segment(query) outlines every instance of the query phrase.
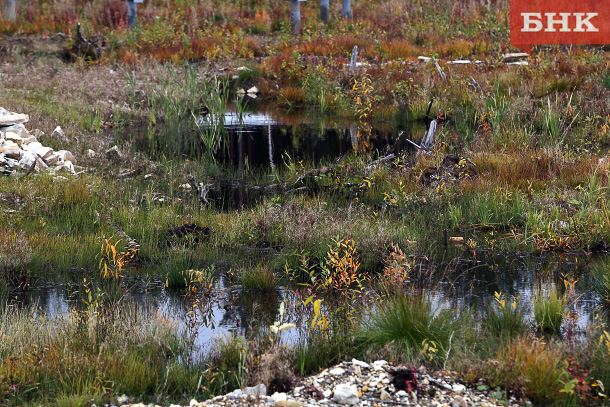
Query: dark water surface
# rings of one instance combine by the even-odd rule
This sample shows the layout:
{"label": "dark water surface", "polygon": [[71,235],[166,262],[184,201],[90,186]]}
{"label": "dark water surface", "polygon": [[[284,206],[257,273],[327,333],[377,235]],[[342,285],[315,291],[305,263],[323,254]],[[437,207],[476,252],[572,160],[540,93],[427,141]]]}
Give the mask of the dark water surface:
{"label": "dark water surface", "polygon": [[[303,160],[315,163],[328,162],[354,151],[376,151],[381,154],[400,149],[413,148],[404,138],[419,142],[427,129],[424,121],[412,122],[398,118],[394,120],[366,125],[350,119],[309,114],[288,112],[275,108],[266,108],[261,110],[247,112],[239,114],[234,111],[227,111],[223,117],[223,141],[219,150],[215,156],[219,163],[229,168],[244,169],[272,170],[289,162],[297,162]],[[198,129],[193,119],[170,126],[158,126],[150,128],[141,128],[129,133],[134,139],[136,149],[160,158],[173,157],[198,158],[205,152],[205,148],[199,137]],[[203,116],[198,124],[204,128],[208,122]]]}

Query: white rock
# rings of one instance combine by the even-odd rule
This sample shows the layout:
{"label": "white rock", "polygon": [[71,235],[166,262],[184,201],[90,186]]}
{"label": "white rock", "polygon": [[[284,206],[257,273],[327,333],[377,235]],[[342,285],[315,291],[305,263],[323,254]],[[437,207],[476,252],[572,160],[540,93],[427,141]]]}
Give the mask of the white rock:
{"label": "white rock", "polygon": [[354,365],[353,367],[353,371],[354,375],[358,376],[362,375],[361,367],[357,365]]}
{"label": "white rock", "polygon": [[199,404],[197,400],[195,399],[191,399],[189,403],[189,406],[197,406]]}
{"label": "white rock", "polygon": [[119,149],[116,145],[111,148],[105,152],[105,154],[109,160],[121,160],[123,157],[123,155]]}
{"label": "white rock", "polygon": [[3,145],[2,146],[3,152],[6,158],[9,158],[18,160],[21,158],[22,152],[18,145],[11,141],[5,141]]}
{"label": "white rock", "polygon": [[74,156],[70,151],[64,150],[58,150],[57,153],[62,161],[68,161],[73,163],[71,164],[77,164],[76,160]]}
{"label": "white rock", "polygon": [[35,158],[37,163],[35,168],[37,172],[41,171],[46,170],[49,168],[47,164],[38,156],[36,154]]}
{"label": "white rock", "polygon": [[380,399],[384,401],[391,401],[392,399],[391,395],[385,390],[382,390],[380,395]]}
{"label": "white rock", "polygon": [[53,169],[53,173],[67,173],[74,174],[75,170],[74,166],[71,161],[68,161],[64,162],[58,162],[58,165]]}
{"label": "white rock", "polygon": [[466,390],[466,386],[465,386],[462,384],[457,383],[452,385],[452,391],[460,393],[464,393]]}
{"label": "white rock", "polygon": [[5,126],[12,125],[20,123],[26,123],[29,119],[28,115],[14,113],[0,107],[0,126]]}
{"label": "white rock", "polygon": [[356,386],[345,384],[338,384],[334,390],[333,401],[337,403],[342,404],[353,405],[359,403],[358,391]]}
{"label": "white rock", "polygon": [[65,139],[66,137],[64,132],[60,126],[57,126],[54,130],[51,135],[51,137],[56,137],[61,139]]}
{"label": "white rock", "polygon": [[29,169],[34,162],[36,162],[36,157],[32,152],[28,151],[24,151],[22,156],[19,162],[19,166],[23,169]]}
{"label": "white rock", "polygon": [[379,360],[381,361],[375,361],[373,364],[373,366],[374,370],[378,371],[380,370],[384,370],[383,365],[384,367],[387,363],[387,361],[383,360]]}
{"label": "white rock", "polygon": [[329,389],[328,389],[323,392],[323,396],[328,399],[332,394],[332,391]]}
{"label": "white rock", "polygon": [[23,140],[18,134],[9,131],[5,133],[5,139],[8,140],[12,141],[16,144],[20,146],[22,144]]}
{"label": "white rock", "polygon": [[129,401],[129,397],[124,394],[117,398],[117,403],[120,405],[127,404]]}
{"label": "white rock", "polygon": [[178,187],[186,190],[188,190],[192,189],[192,186],[190,184],[186,183],[184,184],[182,184]]}
{"label": "white rock", "polygon": [[352,364],[358,366],[362,367],[363,368],[370,368],[370,365],[367,363],[356,359],[352,359]]}
{"label": "white rock", "polygon": [[14,159],[6,157],[5,161],[11,169],[17,166],[18,165],[18,161]]}
{"label": "white rock", "polygon": [[266,386],[263,384],[259,384],[259,385],[251,387],[247,387],[245,391],[246,395],[262,396],[266,396]]}
{"label": "white rock", "polygon": [[34,154],[36,150],[43,147],[41,143],[36,141],[29,143],[23,148],[25,148],[33,152]]}
{"label": "white rock", "polygon": [[287,396],[286,393],[281,393],[275,392],[271,397],[272,400],[274,400],[274,402],[283,401],[287,400]]}
{"label": "white rock", "polygon": [[54,152],[52,148],[42,146],[33,150],[31,148],[30,151],[31,151],[42,159],[45,160],[49,157],[53,155]]}
{"label": "white rock", "polygon": [[34,142],[37,142],[37,140],[35,136],[28,136],[24,138],[22,135],[22,147],[26,146]]}
{"label": "white rock", "polygon": [[335,376],[339,376],[344,374],[345,372],[345,370],[341,368],[337,367],[337,368],[332,369],[328,372],[332,375]]}
{"label": "white rock", "polygon": [[52,153],[51,155],[47,155],[47,156],[43,158],[44,162],[49,166],[53,166],[54,165],[59,161],[60,157],[57,153]]}
{"label": "white rock", "polygon": [[255,94],[259,93],[259,89],[255,86],[251,87],[251,88],[247,90],[247,93]]}
{"label": "white rock", "polygon": [[15,124],[10,126],[2,127],[0,131],[1,133],[12,132],[18,134],[20,137],[25,138],[29,136],[30,134],[28,130],[26,129],[25,125],[20,123],[21,124]]}
{"label": "white rock", "polygon": [[402,390],[399,391],[394,394],[398,397],[407,397],[408,395],[408,393],[406,391]]}
{"label": "white rock", "polygon": [[87,157],[92,158],[96,156],[96,152],[94,150],[90,149],[89,148],[86,152]]}

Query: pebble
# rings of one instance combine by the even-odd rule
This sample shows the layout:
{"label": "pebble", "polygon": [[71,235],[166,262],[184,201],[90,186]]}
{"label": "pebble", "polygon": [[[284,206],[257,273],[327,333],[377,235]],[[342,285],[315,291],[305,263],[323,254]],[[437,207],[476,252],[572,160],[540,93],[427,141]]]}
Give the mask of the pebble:
{"label": "pebble", "polygon": [[[345,406],[386,407],[394,405],[407,405],[417,407],[467,407],[471,406],[490,407],[514,407],[528,403],[528,400],[517,400],[511,396],[506,400],[506,393],[491,390],[481,381],[472,386],[459,383],[446,374],[427,374],[424,369],[419,369],[418,377],[420,388],[417,392],[398,391],[391,382],[392,372],[396,369],[406,367],[396,366],[385,361],[377,361],[371,364],[354,359],[350,362],[345,362],[325,370],[318,375],[301,378],[293,390],[285,393],[276,393],[267,397],[265,385],[249,387],[243,390],[238,389],[230,393],[202,402],[193,399],[188,406],[201,407],[240,407],[248,405],[255,405],[263,407],[340,407]],[[320,393],[310,391],[312,386]],[[131,407],[141,406],[134,403]],[[173,403],[170,407],[179,407]]]}
{"label": "pebble", "polygon": [[453,391],[459,393],[463,393],[466,391],[466,387],[464,385],[457,383],[453,385],[452,388]]}
{"label": "pebble", "polygon": [[344,374],[345,372],[346,371],[342,368],[335,368],[331,370],[330,369],[329,373],[334,376],[339,376]]}

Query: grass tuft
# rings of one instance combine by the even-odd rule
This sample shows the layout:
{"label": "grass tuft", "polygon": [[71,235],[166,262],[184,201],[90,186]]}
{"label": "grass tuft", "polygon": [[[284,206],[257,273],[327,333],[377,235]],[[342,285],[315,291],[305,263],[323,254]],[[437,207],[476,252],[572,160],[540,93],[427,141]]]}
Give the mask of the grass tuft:
{"label": "grass tuft", "polygon": [[356,331],[355,336],[356,346],[381,349],[388,344],[398,352],[402,352],[412,357],[416,356],[423,351],[426,352],[436,348],[440,355],[445,357],[445,353],[450,349],[452,338],[455,332],[459,332],[459,322],[455,311],[448,309],[443,309],[429,298],[421,294],[412,296],[402,294],[379,303],[376,308]]}
{"label": "grass tuft", "polygon": [[539,331],[547,333],[559,334],[566,310],[567,302],[567,296],[560,293],[558,289],[552,287],[546,290],[540,287],[533,293],[534,319]]}
{"label": "grass tuft", "polygon": [[525,319],[525,311],[522,304],[519,302],[519,298],[513,298],[511,302],[507,303],[506,299],[503,295],[495,292],[495,302],[489,305],[483,319],[483,325],[490,334],[494,337],[498,337],[503,339],[510,338],[523,334],[527,331],[529,327]]}

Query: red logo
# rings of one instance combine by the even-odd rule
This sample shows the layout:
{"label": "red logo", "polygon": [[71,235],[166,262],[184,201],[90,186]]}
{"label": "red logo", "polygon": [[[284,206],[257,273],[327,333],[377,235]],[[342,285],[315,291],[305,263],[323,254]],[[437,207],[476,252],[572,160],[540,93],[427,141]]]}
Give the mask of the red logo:
{"label": "red logo", "polygon": [[610,1],[600,0],[511,0],[510,11],[510,36],[512,45],[526,52],[531,52],[532,45],[539,44],[605,44],[610,42]]}

